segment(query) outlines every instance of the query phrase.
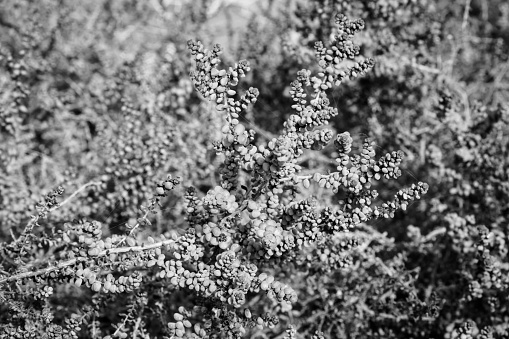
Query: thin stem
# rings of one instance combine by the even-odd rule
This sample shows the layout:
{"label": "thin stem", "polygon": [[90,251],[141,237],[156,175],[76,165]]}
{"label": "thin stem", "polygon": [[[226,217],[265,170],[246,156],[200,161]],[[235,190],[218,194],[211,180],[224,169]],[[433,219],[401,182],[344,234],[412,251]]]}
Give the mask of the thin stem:
{"label": "thin stem", "polygon": [[433,231],[428,234],[423,238],[423,242],[426,242],[432,240],[437,236],[445,233],[446,231],[446,227],[442,227]]}
{"label": "thin stem", "polygon": [[97,186],[101,185],[101,182],[89,182],[85,184],[73,193],[62,202],[49,210],[51,212],[55,211],[57,209],[66,204],[70,201],[78,194],[84,190],[91,186]]}
{"label": "thin stem", "polygon": [[132,338],[135,339],[137,338],[137,335],[139,328],[140,325],[142,320],[141,315],[137,320],[133,329],[133,334]]}
{"label": "thin stem", "polygon": [[469,15],[471,0],[466,0],[465,3],[465,9],[464,9],[462,25],[461,27],[463,35],[464,35],[464,31],[466,30],[468,23]]}
{"label": "thin stem", "polygon": [[[141,222],[137,222],[135,226],[131,229],[128,235],[129,236],[124,236],[116,245],[116,246],[120,246],[126,239],[134,233],[135,229],[139,227],[140,223]],[[149,209],[147,209],[147,210],[143,216],[142,219],[146,219],[148,215],[149,211]]]}

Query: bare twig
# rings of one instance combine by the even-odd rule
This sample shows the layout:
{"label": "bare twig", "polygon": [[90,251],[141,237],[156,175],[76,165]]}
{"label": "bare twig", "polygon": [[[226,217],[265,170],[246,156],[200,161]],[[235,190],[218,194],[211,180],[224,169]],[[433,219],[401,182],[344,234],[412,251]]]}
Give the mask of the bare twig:
{"label": "bare twig", "polygon": [[423,72],[434,74],[441,74],[443,71],[439,69],[423,65],[416,63],[415,59],[411,60],[411,67],[419,70]]}
{"label": "bare twig", "polygon": [[441,227],[427,234],[423,239],[424,242],[427,242],[434,239],[436,237],[445,233],[446,231],[446,227]]}
{"label": "bare twig", "polygon": [[462,31],[462,35],[465,36],[465,34],[464,34],[468,24],[470,8],[471,0],[466,0],[465,2],[465,6],[463,16],[462,26],[461,27]]}
{"label": "bare twig", "polygon": [[9,230],[12,238],[13,238],[14,241],[17,241],[17,238],[16,238],[12,229],[11,227]]}
{"label": "bare twig", "polygon": [[65,200],[49,210],[51,212],[55,211],[57,209],[66,204],[70,201],[78,194],[84,190],[91,186],[97,186],[101,185],[101,182],[89,182],[85,184],[73,193],[67,198]]}

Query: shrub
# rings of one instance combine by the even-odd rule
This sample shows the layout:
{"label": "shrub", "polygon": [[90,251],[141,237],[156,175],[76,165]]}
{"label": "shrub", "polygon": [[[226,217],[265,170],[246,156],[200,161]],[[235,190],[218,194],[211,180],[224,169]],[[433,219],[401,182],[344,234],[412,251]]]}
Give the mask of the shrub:
{"label": "shrub", "polygon": [[[221,49],[217,44],[209,51],[199,42],[189,41],[188,45],[197,67],[190,76],[198,92],[226,116],[220,141],[214,144],[215,151],[222,155],[219,183],[202,196],[191,186],[185,193],[187,226],[180,232],[145,234],[137,229],[151,223],[147,217],[182,181],[171,176],[148,189],[154,168],[169,164],[169,153],[181,138],[172,138],[158,114],[137,109],[126,101],[122,83],[115,87],[116,94],[105,104],[112,107],[118,104],[123,115],[118,131],[105,136],[107,148],[113,151],[108,157],[105,172],[96,182],[87,183],[61,203],[62,186],[47,194],[22,232],[11,241],[2,244],[2,297],[5,311],[3,335],[25,338],[45,329],[49,337],[65,336],[74,337],[84,333],[86,323],[91,336],[125,337],[129,334],[205,337],[224,336],[239,337],[254,327],[275,326],[279,320],[277,313],[289,311],[298,296],[289,284],[293,275],[312,268],[319,257],[322,263],[316,272],[347,267],[350,263],[349,254],[360,241],[353,231],[362,223],[374,218],[389,218],[426,192],[428,186],[422,183],[400,190],[392,200],[376,204],[377,191],[371,186],[382,178],[395,179],[400,176],[401,152],[388,153],[376,161],[372,141],[366,139],[359,154],[350,155],[353,141],[348,132],[340,133],[334,141],[337,152],[337,171],[328,173],[303,173],[296,161],[308,150],[319,150],[334,139],[332,131],[322,128],[337,112],[330,104],[326,91],[334,85],[363,74],[374,65],[371,59],[362,60],[345,69],[340,62],[346,58],[354,58],[359,49],[351,49],[353,36],[364,24],[337,15],[338,33],[330,48],[318,41],[315,47],[316,58],[323,71],[313,77],[308,69],[300,71],[292,85],[293,113],[286,122],[282,134],[264,144],[254,145],[255,134],[238,121],[248,106],[257,100],[258,90],[251,88],[241,95],[233,89],[251,68],[244,60],[227,69],[219,69]],[[144,201],[150,203],[141,209],[143,215],[129,225],[126,234],[104,234],[102,223],[89,218],[99,206],[118,203],[126,213]],[[41,223],[80,192],[92,186],[99,186],[89,197],[89,216],[55,225]],[[320,188],[345,193],[338,207],[330,206],[304,194],[313,183]],[[115,308],[126,309],[119,317],[115,315]],[[180,307],[173,306],[185,295],[186,299]],[[116,329],[107,334],[112,322]],[[335,253],[330,258],[322,253]],[[64,296],[70,300],[62,305]]]}
{"label": "shrub", "polygon": [[[47,0],[36,4],[27,1],[7,2],[0,13],[0,74],[0,289],[0,337],[97,338],[203,338],[242,337],[265,338],[507,338],[507,269],[508,123],[507,102],[505,4],[500,1],[314,1],[264,2],[249,11],[238,10],[239,4],[216,1],[151,2],[139,4],[128,0],[80,4]],[[213,41],[226,42],[225,50]]]}

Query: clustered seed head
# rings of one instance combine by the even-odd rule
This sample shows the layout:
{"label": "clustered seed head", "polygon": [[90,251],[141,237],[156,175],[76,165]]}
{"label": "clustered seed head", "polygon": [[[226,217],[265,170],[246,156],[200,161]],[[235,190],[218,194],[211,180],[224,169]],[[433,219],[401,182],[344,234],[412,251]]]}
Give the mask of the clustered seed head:
{"label": "clustered seed head", "polygon": [[180,178],[174,178],[173,179],[171,175],[168,175],[167,179],[161,183],[157,184],[156,191],[156,195],[159,197],[163,197],[167,195],[169,191],[173,190],[180,182]]}
{"label": "clustered seed head", "polygon": [[340,155],[345,155],[350,154],[353,141],[351,137],[349,132],[344,132],[337,135],[334,144],[336,148]]}
{"label": "clustered seed head", "polygon": [[38,209],[38,214],[39,218],[45,218],[51,209],[58,206],[59,202],[58,204],[57,198],[64,194],[65,189],[61,186],[60,186],[54,190],[50,193],[45,196],[44,198],[44,202],[39,202],[36,206],[37,211]]}
{"label": "clustered seed head", "polygon": [[203,204],[206,209],[212,214],[219,214],[225,212],[232,214],[238,207],[238,204],[234,195],[233,195],[227,190],[218,186],[216,186],[213,190],[209,191],[203,200]]}

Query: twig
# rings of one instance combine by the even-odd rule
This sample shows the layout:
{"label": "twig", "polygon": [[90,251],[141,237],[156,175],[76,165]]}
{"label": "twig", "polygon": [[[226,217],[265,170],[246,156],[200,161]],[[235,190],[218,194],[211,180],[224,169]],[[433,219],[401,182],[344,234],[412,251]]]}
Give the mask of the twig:
{"label": "twig", "polygon": [[427,73],[436,74],[440,74],[443,72],[439,69],[435,68],[419,64],[417,64],[415,60],[412,60],[411,63],[412,68],[414,68]]}
{"label": "twig", "polygon": [[133,329],[133,337],[131,338],[136,339],[138,330],[141,322],[142,320],[141,315],[137,320]]}
{"label": "twig", "polygon": [[445,233],[446,231],[446,227],[441,227],[427,234],[423,239],[424,242],[427,242],[431,240],[437,236]]}
{"label": "twig", "polygon": [[468,23],[469,15],[471,0],[466,0],[465,3],[465,7],[463,15],[463,19],[461,28],[462,32],[462,36],[464,36],[464,31],[466,30]]}
{"label": "twig", "polygon": [[87,182],[89,183],[85,184],[77,190],[62,202],[57,205],[49,210],[49,212],[52,212],[64,205],[68,203],[71,200],[78,194],[84,190],[91,186],[96,186],[101,185],[101,182]]}
{"label": "twig", "polygon": [[16,238],[12,229],[12,228],[9,229],[11,236],[16,243],[17,239],[18,238]]}
{"label": "twig", "polygon": [[[134,233],[135,229],[139,227],[140,223],[141,222],[137,222],[130,231],[128,235],[123,237],[121,240],[120,239],[116,245],[116,246],[120,246],[126,239]],[[141,219],[146,219],[149,213],[149,210],[147,210]]]}

